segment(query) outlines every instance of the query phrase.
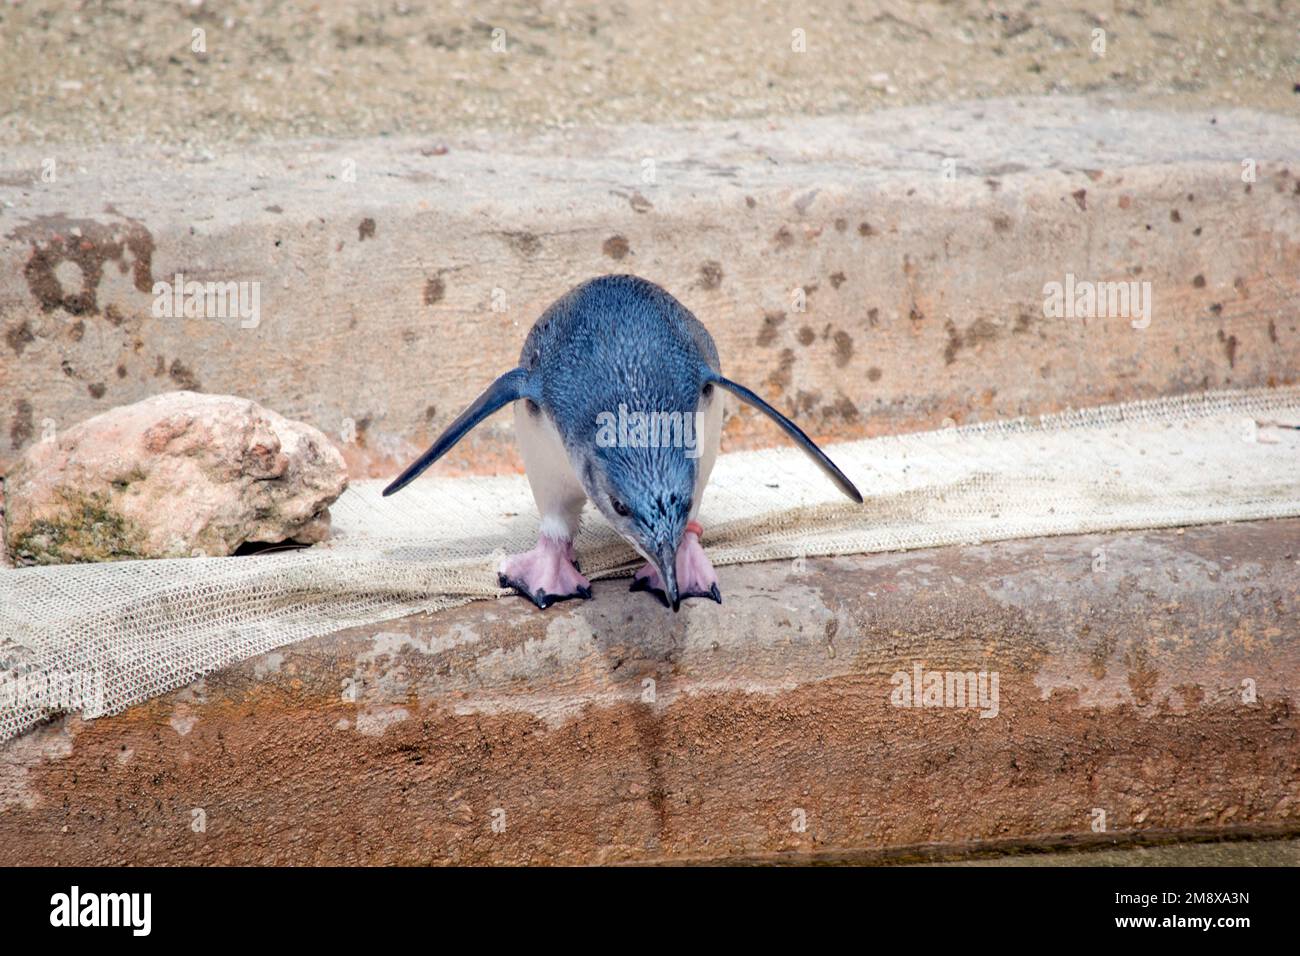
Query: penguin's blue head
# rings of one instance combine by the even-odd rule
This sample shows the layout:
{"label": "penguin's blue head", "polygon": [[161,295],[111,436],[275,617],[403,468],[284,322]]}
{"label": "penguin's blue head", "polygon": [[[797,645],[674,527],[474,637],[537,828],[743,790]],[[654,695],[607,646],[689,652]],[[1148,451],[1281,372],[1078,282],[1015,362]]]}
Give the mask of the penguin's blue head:
{"label": "penguin's blue head", "polygon": [[634,443],[603,447],[599,444],[587,449],[581,475],[589,497],[616,531],[657,569],[669,604],[676,610],[680,604],[676,571],[676,554],[691,512],[697,471],[697,459],[688,447],[642,447]]}

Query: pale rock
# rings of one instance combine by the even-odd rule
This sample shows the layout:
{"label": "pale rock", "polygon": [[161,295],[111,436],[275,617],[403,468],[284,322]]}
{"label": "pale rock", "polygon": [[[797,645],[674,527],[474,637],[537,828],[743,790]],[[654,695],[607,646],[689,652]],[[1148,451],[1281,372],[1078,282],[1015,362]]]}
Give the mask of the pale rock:
{"label": "pale rock", "polygon": [[245,542],[320,542],[329,535],[329,507],[348,483],[343,457],[320,430],[275,413],[246,398],[183,392],[171,392],[107,411],[32,446],[5,478],[6,548],[17,565],[231,554]]}

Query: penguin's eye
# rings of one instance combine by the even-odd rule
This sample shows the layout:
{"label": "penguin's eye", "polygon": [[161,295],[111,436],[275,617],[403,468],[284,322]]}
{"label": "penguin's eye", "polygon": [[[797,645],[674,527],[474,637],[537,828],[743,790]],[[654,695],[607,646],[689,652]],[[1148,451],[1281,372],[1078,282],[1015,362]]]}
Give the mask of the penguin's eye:
{"label": "penguin's eye", "polygon": [[702,389],[702,395],[706,398],[710,397],[713,391],[713,383],[705,383]]}
{"label": "penguin's eye", "polygon": [[625,517],[630,516],[630,510],[625,504],[615,497],[610,496],[610,504],[617,515]]}

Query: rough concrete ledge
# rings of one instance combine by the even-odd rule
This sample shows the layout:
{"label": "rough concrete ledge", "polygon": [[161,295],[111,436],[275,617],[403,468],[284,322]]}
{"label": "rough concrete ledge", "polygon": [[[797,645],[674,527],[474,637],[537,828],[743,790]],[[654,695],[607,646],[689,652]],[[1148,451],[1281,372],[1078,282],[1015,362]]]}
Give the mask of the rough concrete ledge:
{"label": "rough concrete ledge", "polygon": [[[885,110],[865,117],[569,130],[531,137],[486,132],[449,138],[277,143],[206,155],[140,147],[69,151],[13,150],[0,161],[0,472],[25,445],[100,410],[176,387],[245,395],[324,429],[343,443],[356,475],[389,475],[458,413],[492,377],[514,364],[526,330],[541,310],[574,283],[608,271],[634,271],[665,285],[710,325],[730,374],[764,391],[818,438],[851,437],[1210,388],[1295,382],[1300,371],[1300,207],[1299,120],[1275,114],[1126,112],[1055,98]],[[1151,282],[1152,324],[1136,330],[1127,318],[1045,319],[1043,285],[1071,274],[1083,281]],[[154,318],[154,282],[260,282],[259,323],[242,329],[238,318]],[[516,462],[503,416],[450,456],[447,468],[491,471]],[[746,411],[730,418],[731,447],[776,442],[775,432]],[[41,180],[50,159],[55,181]]]}
{"label": "rough concrete ledge", "polygon": [[[1152,532],[1066,537],[927,551],[722,568],[723,606],[692,602],[676,617],[618,581],[598,582],[595,600],[539,611],[508,598],[313,640],[258,658],[121,714],[89,722],[67,717],[0,747],[0,863],[515,863],[933,857],[950,851],[1300,832],[1300,519]],[[895,707],[896,674],[924,670],[998,673],[996,717],[965,707]]]}

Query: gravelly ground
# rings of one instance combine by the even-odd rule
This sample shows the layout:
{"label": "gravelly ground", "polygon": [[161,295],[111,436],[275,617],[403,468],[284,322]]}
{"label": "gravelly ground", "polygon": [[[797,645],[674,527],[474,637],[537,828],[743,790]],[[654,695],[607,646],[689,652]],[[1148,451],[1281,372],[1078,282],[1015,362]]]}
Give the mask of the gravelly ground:
{"label": "gravelly ground", "polygon": [[[842,0],[748,3],[567,0],[558,3],[367,0],[260,0],[157,2],[0,0],[0,143],[157,142],[211,148],[266,137],[349,136],[547,125],[758,117],[871,111],[879,106],[1022,94],[1085,93],[1128,106],[1203,107],[1235,104],[1289,112],[1300,109],[1300,4],[1286,0],[1066,3],[961,1],[914,3]],[[1105,55],[1090,48],[1097,29],[1105,30]],[[806,52],[793,50],[795,30],[804,30]],[[193,52],[195,28],[203,31],[204,52]],[[495,30],[503,30],[504,53],[494,49]]]}

